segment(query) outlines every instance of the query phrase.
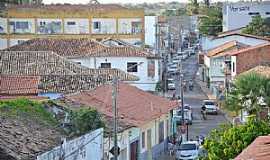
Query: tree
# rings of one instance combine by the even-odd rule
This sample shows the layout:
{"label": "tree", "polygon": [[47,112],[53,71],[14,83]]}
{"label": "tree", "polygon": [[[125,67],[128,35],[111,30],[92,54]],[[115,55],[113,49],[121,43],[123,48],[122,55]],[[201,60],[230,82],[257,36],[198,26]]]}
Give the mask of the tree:
{"label": "tree", "polygon": [[252,17],[252,21],[249,23],[245,29],[243,29],[242,33],[250,34],[254,35],[263,36],[270,36],[270,22],[269,24],[270,19],[264,19],[259,15]]}
{"label": "tree", "polygon": [[92,130],[100,128],[105,127],[105,123],[103,122],[102,117],[98,111],[94,109],[88,108],[90,109],[81,109],[77,111],[72,111],[70,112],[71,126],[72,126],[71,129],[72,133],[76,135],[81,135],[86,133]]}
{"label": "tree", "polygon": [[264,135],[268,135],[270,132],[270,128],[268,123],[263,121],[257,121],[254,119],[249,120],[245,125],[234,126],[230,125],[223,125],[218,128],[211,131],[210,135],[206,138],[204,146],[208,153],[208,157],[207,157],[203,159],[216,160],[229,160],[235,158],[238,154],[242,152],[242,150],[248,146],[256,137]]}
{"label": "tree", "polygon": [[234,85],[226,98],[225,105],[226,103],[226,108],[237,113],[238,113],[239,110],[243,109],[249,113],[249,114],[253,114],[258,115],[261,109],[261,107],[265,102],[269,107],[270,103],[270,79],[255,73],[251,73],[247,74],[241,75],[235,80]]}
{"label": "tree", "polygon": [[222,8],[217,6],[215,6],[208,8],[204,8],[205,11],[202,12],[206,12],[206,15],[201,17],[200,19],[199,26],[199,30],[201,34],[206,35],[216,35],[220,32],[222,31]]}
{"label": "tree", "polygon": [[199,4],[197,0],[190,0],[190,2],[187,7],[187,11],[189,15],[195,15],[199,14]]}

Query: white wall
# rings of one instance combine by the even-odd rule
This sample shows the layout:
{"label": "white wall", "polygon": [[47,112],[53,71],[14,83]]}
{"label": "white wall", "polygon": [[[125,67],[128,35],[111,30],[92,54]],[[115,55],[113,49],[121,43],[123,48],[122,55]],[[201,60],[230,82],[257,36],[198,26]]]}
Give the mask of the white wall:
{"label": "white wall", "polygon": [[101,63],[111,63],[111,67],[113,68],[117,68],[126,72],[127,72],[127,62],[138,62],[136,63],[144,62],[140,65],[138,65],[138,72],[130,72],[128,73],[139,77],[140,79],[139,81],[129,82],[128,83],[137,87],[144,90],[149,90],[154,91],[155,89],[156,83],[157,83],[159,79],[158,70],[158,61],[159,60],[155,59],[155,75],[152,79],[152,77],[148,77],[148,59],[144,57],[99,57],[93,58],[95,57],[91,57],[87,59],[86,58],[70,59],[71,61],[76,62],[81,62],[81,65],[91,68],[95,68],[95,64],[96,64],[96,68],[100,68]]}
{"label": "white wall", "polygon": [[[0,18],[0,33],[7,33],[7,19],[5,18]],[[1,45],[1,44],[0,43],[0,45]]]}
{"label": "white wall", "polygon": [[[15,25],[9,25],[10,27],[10,33],[35,33],[35,21],[34,19],[26,18],[10,18],[9,20],[9,24],[13,23]],[[25,28],[21,28],[19,27],[23,27],[17,23],[23,23],[25,22],[29,23],[26,25],[29,27]]]}
{"label": "white wall", "polygon": [[226,5],[224,5],[223,10],[223,31],[226,31],[239,28],[244,27],[250,23],[252,19],[253,18],[251,17],[255,15],[249,15],[249,13],[252,13],[259,12],[262,17],[270,17],[270,13],[267,14],[265,13],[270,12],[270,2],[266,2],[260,3],[255,2],[251,3],[252,2],[248,2],[244,3],[230,3]]}
{"label": "white wall", "polygon": [[[82,160],[90,160],[88,159],[95,160],[102,160],[103,158],[103,129],[98,129],[96,130],[91,132],[75,139],[70,141],[65,142],[62,146],[65,154],[65,160],[75,160],[73,159]],[[43,154],[38,156],[36,160],[49,160],[47,159],[54,160],[58,160],[59,158],[59,152],[61,152],[61,150],[60,146],[54,148],[54,149]],[[79,149],[80,146],[84,146],[80,148]]]}
{"label": "white wall", "polygon": [[[93,18],[92,21],[92,33],[97,34],[112,34],[116,33],[116,19],[108,18]],[[102,28],[98,29],[94,29],[94,23],[96,22],[100,22],[100,27]]]}
{"label": "white wall", "polygon": [[0,50],[3,49],[7,48],[8,47],[7,44],[7,39],[1,39],[0,37]]}
{"label": "white wall", "polygon": [[[118,32],[121,34],[131,34],[132,32],[132,23],[135,22],[141,23],[140,24],[140,26],[142,26],[142,22],[141,18],[122,18],[118,19]],[[133,30],[133,33],[140,33],[142,28],[140,27],[141,28],[137,28],[137,30]]]}
{"label": "white wall", "polygon": [[202,40],[202,47],[203,51],[206,51],[214,48],[227,42],[233,41],[237,41],[244,44],[253,46],[265,43],[269,42],[268,41],[254,38],[244,36],[236,35],[230,35],[232,36],[227,36],[222,38],[212,39],[207,37],[203,37]]}
{"label": "white wall", "polygon": [[[64,19],[64,33],[71,34],[84,34],[89,33],[89,21],[88,19],[84,19],[74,18],[72,19]],[[74,23],[75,24],[70,24],[70,23]]]}
{"label": "white wall", "polygon": [[145,16],[145,44],[154,47],[156,42],[156,26],[155,26],[157,23],[157,16]]}
{"label": "white wall", "polygon": [[210,58],[208,56],[204,55],[204,63],[209,69],[210,65]]}

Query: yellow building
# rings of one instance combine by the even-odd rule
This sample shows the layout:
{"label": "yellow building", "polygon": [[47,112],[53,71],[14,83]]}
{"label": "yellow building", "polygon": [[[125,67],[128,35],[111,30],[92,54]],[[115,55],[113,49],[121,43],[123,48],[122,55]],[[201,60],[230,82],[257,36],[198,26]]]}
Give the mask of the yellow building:
{"label": "yellow building", "polygon": [[102,4],[80,5],[57,4],[55,5],[14,5],[7,7],[6,12],[3,17],[0,17],[0,49],[12,46],[27,40],[34,38],[41,38],[45,37],[56,38],[80,38],[85,37],[99,40],[110,37],[120,39],[128,42],[132,44],[139,45],[144,43],[144,9],[130,9],[114,4]]}

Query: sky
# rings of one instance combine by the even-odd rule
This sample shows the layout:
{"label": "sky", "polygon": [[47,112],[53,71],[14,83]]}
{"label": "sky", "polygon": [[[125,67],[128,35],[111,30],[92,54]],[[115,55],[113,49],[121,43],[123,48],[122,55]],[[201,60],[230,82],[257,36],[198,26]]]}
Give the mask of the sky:
{"label": "sky", "polygon": [[[170,2],[174,1],[183,2],[188,2],[188,0],[97,0],[101,3],[142,3],[146,2],[148,3],[165,2]],[[79,3],[84,4],[89,2],[91,0],[44,0],[42,1],[46,4],[55,3],[66,3],[77,4]],[[211,0],[214,1],[226,1],[224,0]],[[236,1],[234,0],[228,0],[231,1]]]}

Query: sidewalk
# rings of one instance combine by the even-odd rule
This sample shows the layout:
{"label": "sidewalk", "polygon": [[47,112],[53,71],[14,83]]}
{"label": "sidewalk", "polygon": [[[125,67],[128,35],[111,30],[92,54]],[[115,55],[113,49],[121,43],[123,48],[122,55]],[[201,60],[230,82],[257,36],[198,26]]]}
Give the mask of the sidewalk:
{"label": "sidewalk", "polygon": [[[208,88],[206,83],[198,79],[200,78],[196,77],[195,81],[200,87],[205,94],[208,98],[209,99],[213,100],[217,100],[216,97],[217,96],[214,96],[211,92],[209,88]],[[226,120],[232,124],[233,124],[233,117],[231,117],[224,111],[220,109],[221,114],[223,114]]]}

